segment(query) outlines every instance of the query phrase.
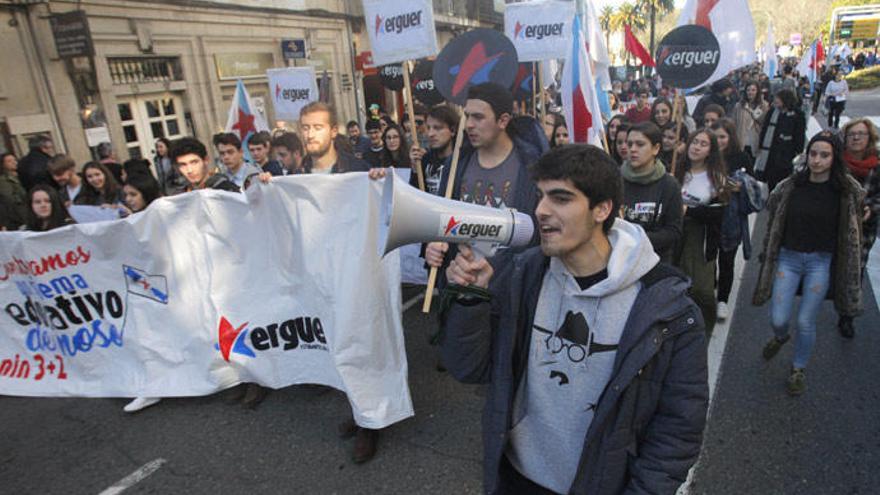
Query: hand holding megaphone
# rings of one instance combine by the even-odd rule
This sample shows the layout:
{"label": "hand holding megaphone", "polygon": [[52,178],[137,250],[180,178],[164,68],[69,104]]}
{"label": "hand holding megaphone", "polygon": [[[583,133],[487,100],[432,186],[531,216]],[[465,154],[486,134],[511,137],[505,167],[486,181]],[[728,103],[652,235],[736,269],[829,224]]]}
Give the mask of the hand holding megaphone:
{"label": "hand holding megaphone", "polygon": [[466,244],[459,245],[459,246],[459,252],[446,271],[448,281],[453,284],[457,284],[463,286],[473,286],[487,289],[491,278],[495,272],[486,258],[479,256]]}

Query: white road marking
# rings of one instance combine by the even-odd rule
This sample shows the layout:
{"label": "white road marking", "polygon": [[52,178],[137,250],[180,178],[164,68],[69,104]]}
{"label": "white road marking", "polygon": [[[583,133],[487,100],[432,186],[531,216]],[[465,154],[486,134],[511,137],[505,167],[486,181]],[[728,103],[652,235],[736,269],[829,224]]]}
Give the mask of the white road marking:
{"label": "white road marking", "polygon": [[[414,305],[424,299],[424,291],[421,291],[418,295],[413,297],[405,302],[402,306],[401,315],[407,311]],[[435,292],[436,294],[436,289]]]}
{"label": "white road marking", "polygon": [[120,480],[110,487],[99,493],[99,495],[116,495],[133,486],[148,477],[160,468],[167,460],[162,458],[158,458],[142,466],[131,474]]}
{"label": "white road marking", "polygon": [[867,266],[868,275],[877,305],[880,307],[880,242],[875,242],[868,259]]}

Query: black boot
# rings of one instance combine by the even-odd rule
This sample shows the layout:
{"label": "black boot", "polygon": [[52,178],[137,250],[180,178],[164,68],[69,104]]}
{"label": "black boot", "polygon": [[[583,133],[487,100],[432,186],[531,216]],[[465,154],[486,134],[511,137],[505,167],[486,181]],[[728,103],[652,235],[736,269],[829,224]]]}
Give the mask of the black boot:
{"label": "black boot", "polygon": [[844,338],[851,339],[854,337],[854,328],[853,317],[849,316],[840,316],[838,323],[838,331]]}

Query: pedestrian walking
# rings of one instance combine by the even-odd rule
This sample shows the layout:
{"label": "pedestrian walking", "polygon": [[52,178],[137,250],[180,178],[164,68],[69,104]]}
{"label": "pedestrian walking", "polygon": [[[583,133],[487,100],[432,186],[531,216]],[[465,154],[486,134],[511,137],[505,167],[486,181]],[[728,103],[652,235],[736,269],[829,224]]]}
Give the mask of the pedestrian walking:
{"label": "pedestrian walking", "polygon": [[0,170],[0,207],[3,213],[0,223],[0,227],[6,230],[16,230],[25,223],[28,213],[27,193],[22,186],[18,176],[18,162],[16,156],[11,153],[4,153],[0,159],[2,166]]}
{"label": "pedestrian walking", "polygon": [[790,339],[789,324],[798,290],[802,287],[802,296],[796,319],[796,340],[793,360],[787,384],[787,392],[794,397],[805,391],[805,371],[815,344],[817,315],[830,286],[834,287],[833,300],[839,315],[854,316],[862,310],[860,266],[861,230],[863,215],[864,190],[847,171],[839,141],[829,133],[820,133],[810,140],[807,150],[807,167],[791,177],[782,181],[770,196],[768,203],[768,223],[758,280],[752,303],[759,306],[771,300],[770,313],[773,335],[763,348],[763,359],[771,360]]}
{"label": "pedestrian walking", "polygon": [[733,116],[736,123],[737,135],[744,151],[750,155],[753,161],[759,150],[759,139],[763,123],[768,113],[770,106],[762,97],[758,82],[751,82],[746,85],[743,99],[736,105]]}
{"label": "pedestrian walking", "polygon": [[[864,279],[868,258],[877,236],[880,213],[880,171],[878,171],[878,130],[871,120],[864,118],[849,121],[844,127],[842,134],[845,140],[845,146],[843,158],[851,174],[862,186],[866,191],[864,218],[862,228],[862,235],[863,239],[860,260],[862,281]],[[846,338],[854,338],[854,316],[840,314],[838,322],[838,329],[841,335]]]}
{"label": "pedestrian walking", "polygon": [[828,121],[828,127],[838,128],[841,115],[845,109],[847,99],[849,92],[848,82],[843,78],[843,74],[838,72],[833,80],[829,82],[825,90],[826,98],[826,104],[829,108]]}
{"label": "pedestrian walking", "polygon": [[681,193],[684,206],[684,215],[682,240],[676,265],[693,280],[690,294],[702,312],[708,337],[713,331],[717,316],[717,306],[715,293],[717,262],[724,208],[728,195],[725,166],[717,138],[710,130],[702,129],[690,137],[686,153],[676,169],[676,177],[681,185]]}
{"label": "pedestrian walking", "polygon": [[772,191],[779,182],[791,175],[793,168],[793,159],[803,151],[806,131],[806,118],[799,106],[797,98],[793,91],[786,89],[781,89],[774,98],[771,113],[764,123],[759,138],[760,145],[754,168],[756,177],[768,184],[768,188]]}

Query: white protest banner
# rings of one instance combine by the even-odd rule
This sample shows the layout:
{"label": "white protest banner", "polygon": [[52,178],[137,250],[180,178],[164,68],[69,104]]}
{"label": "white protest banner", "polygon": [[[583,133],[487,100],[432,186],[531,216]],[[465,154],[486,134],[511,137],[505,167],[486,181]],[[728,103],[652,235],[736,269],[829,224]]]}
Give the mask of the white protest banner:
{"label": "white protest banner", "polygon": [[330,176],[293,176],[250,187],[246,195],[212,190],[159,199],[145,211],[118,221],[66,226],[47,233],[3,232],[0,238],[0,394],[26,396],[125,397],[203,396],[246,381],[277,388],[299,383],[318,383],[347,392],[358,425],[378,429],[413,415],[400,313],[400,261],[395,252],[380,259],[377,238],[382,184],[360,173]]}
{"label": "white protest banner", "polygon": [[539,0],[530,2],[510,4],[506,5],[504,13],[505,34],[513,43],[516,49],[519,62],[539,61],[557,58],[565,58],[571,37],[571,23],[575,15],[575,2],[554,0]]}
{"label": "white protest banner", "polygon": [[270,90],[272,95],[276,118],[280,120],[295,121],[299,119],[301,109],[310,102],[317,101],[319,97],[314,68],[310,66],[297,67],[273,69],[267,70],[267,74]]}
{"label": "white protest banner", "polygon": [[370,39],[373,63],[378,66],[433,56],[439,52],[437,43],[433,13],[432,0],[363,0],[367,33]]}

